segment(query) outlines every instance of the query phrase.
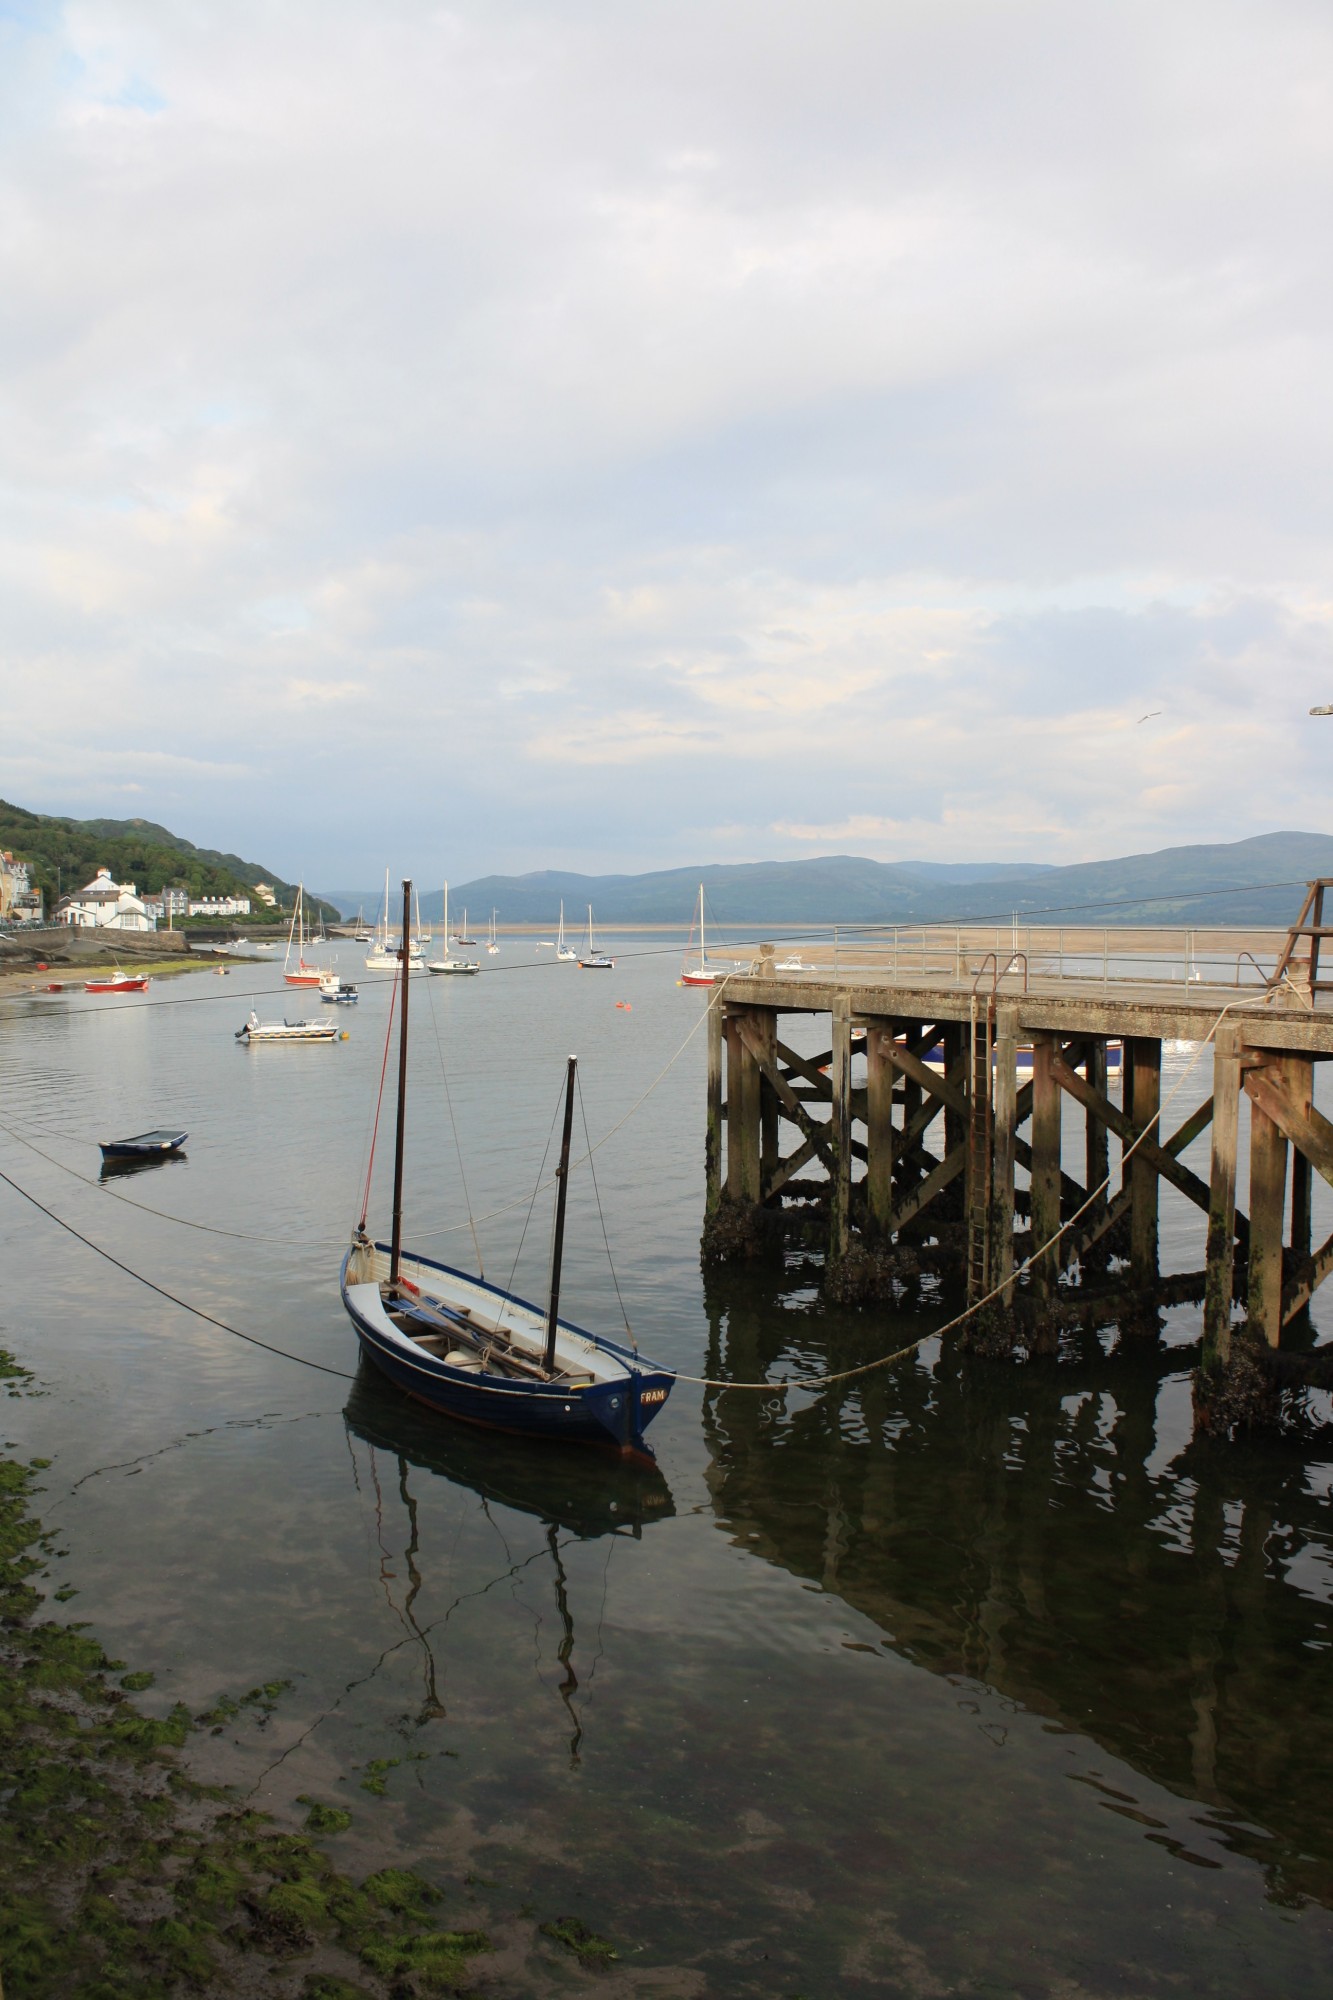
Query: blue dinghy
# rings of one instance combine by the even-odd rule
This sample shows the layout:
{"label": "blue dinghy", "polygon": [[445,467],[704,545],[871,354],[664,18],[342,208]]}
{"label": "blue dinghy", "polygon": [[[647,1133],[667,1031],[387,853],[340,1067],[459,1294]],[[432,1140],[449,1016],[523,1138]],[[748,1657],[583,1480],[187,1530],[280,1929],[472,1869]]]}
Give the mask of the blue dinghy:
{"label": "blue dinghy", "polygon": [[[668,1399],[675,1377],[623,1345],[558,1317],[576,1062],[569,1058],[557,1192],[549,1305],[544,1308],[514,1297],[484,1280],[404,1249],[401,1238],[409,986],[407,956],[403,957],[399,988],[399,1065],[392,1236],[389,1243],[371,1241],[361,1220],[341,1268],[340,1291],[365,1356],[401,1389],[442,1415],[516,1434],[644,1451],[643,1432]],[[404,883],[405,930],[410,912],[410,883]]]}

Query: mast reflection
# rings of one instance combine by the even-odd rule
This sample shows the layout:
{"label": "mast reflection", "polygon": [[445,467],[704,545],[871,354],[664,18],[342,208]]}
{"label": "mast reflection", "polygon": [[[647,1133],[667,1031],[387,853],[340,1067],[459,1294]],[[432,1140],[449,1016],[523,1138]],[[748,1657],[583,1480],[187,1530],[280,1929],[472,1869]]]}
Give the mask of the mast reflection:
{"label": "mast reflection", "polygon": [[[568,1746],[571,1762],[578,1764],[584,1731],[576,1700],[580,1684],[573,1664],[576,1630],[568,1577],[560,1551],[571,1541],[589,1541],[608,1536],[641,1537],[644,1527],[675,1514],[670,1486],[655,1462],[546,1442],[532,1442],[452,1423],[410,1401],[362,1361],[343,1412],[348,1433],[369,1446],[383,1558],[381,1572],[391,1604],[422,1654],[423,1692],[420,1723],[446,1716],[433,1634],[441,1620],[422,1626],[414,1608],[423,1584],[419,1506],[408,1479],[412,1468],[474,1493],[487,1515],[494,1504],[537,1520],[545,1531],[541,1548],[523,1564],[507,1565],[494,1582],[541,1557],[550,1557],[560,1637],[556,1653],[562,1675],[557,1690],[573,1727]],[[396,1579],[385,1538],[377,1452],[392,1454],[397,1466],[397,1489],[408,1523],[408,1539],[401,1553],[410,1586],[400,1608],[387,1586]]]}

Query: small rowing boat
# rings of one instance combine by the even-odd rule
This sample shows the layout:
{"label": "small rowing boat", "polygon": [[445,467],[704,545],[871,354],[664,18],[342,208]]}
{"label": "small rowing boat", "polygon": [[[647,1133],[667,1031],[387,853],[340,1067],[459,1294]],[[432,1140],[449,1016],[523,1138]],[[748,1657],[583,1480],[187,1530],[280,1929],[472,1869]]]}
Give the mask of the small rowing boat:
{"label": "small rowing boat", "polygon": [[116,1162],[157,1160],[180,1152],[188,1136],[186,1132],[161,1127],[141,1134],[101,1144],[100,1148],[104,1161]]}

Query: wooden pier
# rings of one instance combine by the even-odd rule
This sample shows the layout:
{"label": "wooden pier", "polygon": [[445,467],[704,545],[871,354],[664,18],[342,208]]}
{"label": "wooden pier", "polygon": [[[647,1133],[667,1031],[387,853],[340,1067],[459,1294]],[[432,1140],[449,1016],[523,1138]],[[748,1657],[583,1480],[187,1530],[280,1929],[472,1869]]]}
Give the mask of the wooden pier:
{"label": "wooden pier", "polygon": [[[1318,977],[1323,885],[1315,884],[1293,932],[1273,937],[1266,970],[1257,951],[1236,954],[1235,980],[1223,982],[1218,964],[1155,976],[1078,966],[1030,931],[1023,951],[986,953],[978,965],[954,947],[954,964],[875,964],[781,972],[768,945],[748,973],[730,977],[713,992],[709,1018],[704,1259],[762,1256],[797,1239],[824,1250],[826,1287],[834,1298],[905,1301],[954,1297],[979,1308],[961,1336],[987,1351],[1055,1351],[1061,1327],[1101,1320],[1155,1328],[1158,1307],[1191,1299],[1203,1305],[1200,1417],[1223,1429],[1275,1399],[1280,1384],[1320,1378],[1309,1348],[1308,1303],[1333,1268],[1333,1235],[1316,1247],[1312,1233],[1313,1175],[1333,1184],[1333,1125],[1312,1106],[1313,1064],[1333,1058],[1333,989]],[[1165,1181],[1199,1212],[1199,1267],[1164,1277],[1159,1268],[1159,1196]],[[1177,1122],[1161,1117],[1163,1041],[1199,1044],[1208,1097]],[[798,1054],[789,1022],[814,1017],[818,1049]],[[1205,1180],[1181,1156],[1210,1133],[1211,1167]],[[1238,1186],[1239,1162],[1248,1161],[1248,1188]]]}

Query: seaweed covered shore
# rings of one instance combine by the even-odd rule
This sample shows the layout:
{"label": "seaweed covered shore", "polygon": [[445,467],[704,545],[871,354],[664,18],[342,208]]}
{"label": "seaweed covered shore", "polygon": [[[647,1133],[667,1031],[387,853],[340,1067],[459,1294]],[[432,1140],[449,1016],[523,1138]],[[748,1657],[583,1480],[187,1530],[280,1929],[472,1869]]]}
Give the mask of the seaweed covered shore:
{"label": "seaweed covered shore", "polygon": [[[274,1995],[276,2000],[402,2000],[434,1994],[571,1992],[594,1979],[605,1994],[613,1947],[575,1920],[554,1916],[541,1925],[532,1911],[482,1931],[461,1887],[448,1892],[409,1869],[388,1867],[357,1881],[337,1866],[327,1847],[352,1821],[340,1806],[306,1797],[304,1825],[289,1829],[190,1776],[186,1752],[192,1732],[217,1726],[219,1713],[148,1715],[133,1700],[154,1678],[108,1657],[87,1627],[43,1618],[43,1596],[34,1586],[53,1544],[33,1509],[48,1461],[3,1455],[0,1460],[0,1971],[6,2000],[167,2000],[167,1995]],[[226,1713],[271,1706],[283,1684],[274,1682],[224,1703]],[[21,1398],[32,1377],[0,1349],[0,1382]]]}

